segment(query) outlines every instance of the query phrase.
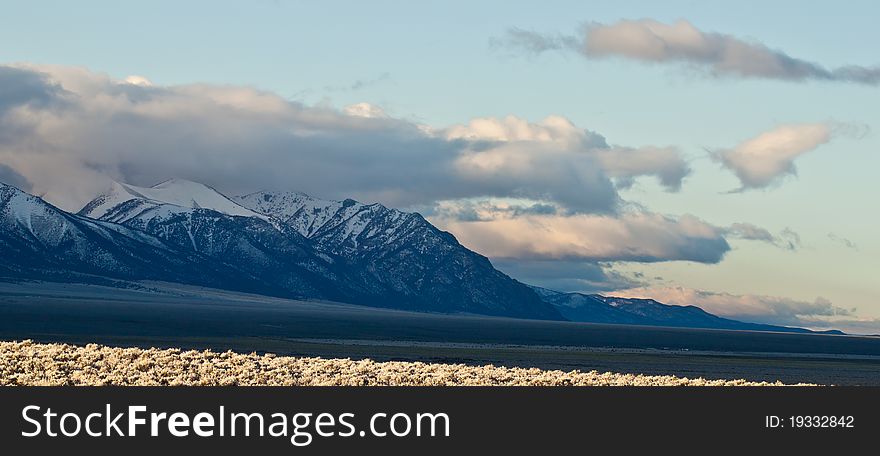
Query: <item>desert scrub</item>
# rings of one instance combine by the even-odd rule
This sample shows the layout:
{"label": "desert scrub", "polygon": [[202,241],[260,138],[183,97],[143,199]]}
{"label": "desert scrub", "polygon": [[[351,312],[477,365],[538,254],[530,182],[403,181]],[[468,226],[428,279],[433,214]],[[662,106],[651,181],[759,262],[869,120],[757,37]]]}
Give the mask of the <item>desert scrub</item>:
{"label": "desert scrub", "polygon": [[422,386],[766,386],[783,384],[740,380],[713,380],[660,376],[575,371],[543,370],[535,368],[517,368],[412,362],[377,362],[370,360],[330,359],[303,357],[288,357],[265,354],[163,349],[118,348],[94,344],[79,346],[64,344],[40,344],[29,341],[0,342],[0,385],[188,385],[347,386],[381,385]]}

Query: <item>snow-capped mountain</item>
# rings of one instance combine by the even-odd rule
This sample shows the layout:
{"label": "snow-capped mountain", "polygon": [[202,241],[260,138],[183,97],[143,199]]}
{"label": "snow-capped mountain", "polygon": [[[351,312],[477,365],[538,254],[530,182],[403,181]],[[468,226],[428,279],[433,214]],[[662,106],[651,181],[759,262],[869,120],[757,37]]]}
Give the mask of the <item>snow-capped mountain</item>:
{"label": "snow-capped mountain", "polygon": [[244,208],[212,188],[205,185],[180,179],[173,179],[148,188],[115,183],[108,192],[98,196],[79,211],[79,215],[114,223],[151,235],[179,249],[211,258],[215,262],[240,271],[271,285],[265,293],[302,298],[315,298],[351,301],[358,292],[334,264],[334,259],[318,253],[306,239],[293,230],[277,224],[266,216]]}
{"label": "snow-capped mountain", "polygon": [[258,192],[253,194],[232,198],[246,208],[277,220],[320,246],[323,250],[349,258],[365,257],[378,250],[387,250],[410,238],[413,231],[433,232],[438,231],[420,215],[387,208],[380,204],[363,204],[350,199],[339,201],[318,199],[299,192]]}
{"label": "snow-capped mountain", "polygon": [[318,251],[339,259],[354,280],[380,297],[390,298],[404,307],[436,311],[450,310],[495,315],[517,315],[538,318],[560,318],[554,308],[545,304],[525,285],[496,270],[487,258],[465,248],[449,233],[439,230],[417,213],[407,213],[377,204],[362,204],[350,199],[339,201],[322,200],[300,193],[281,193],[259,192],[233,199],[243,206],[277,220],[309,239]]}
{"label": "snow-capped mountain", "polygon": [[367,205],[350,200],[340,201],[319,200],[300,193],[258,193],[232,199],[202,184],[176,179],[148,188],[118,184],[83,207],[79,215],[117,224],[151,235],[176,248],[207,257],[269,283],[289,296],[327,299],[360,304],[425,311],[456,312],[548,319],[562,319],[557,311],[539,298],[528,287],[496,270],[486,258],[461,246],[451,234],[439,230],[418,214],[401,212],[377,204]]}
{"label": "snow-capped mountain", "polygon": [[609,305],[602,300],[600,295],[576,293],[566,293],[534,287],[544,301],[553,304],[565,318],[574,321],[594,323],[623,324],[650,324],[644,318],[629,313],[624,310]]}
{"label": "snow-capped mountain", "polygon": [[226,268],[220,267],[200,256],[181,251],[144,232],[116,224],[98,221],[67,213],[36,197],[11,186],[0,183],[0,258],[0,276],[22,279],[101,281],[108,279],[145,279],[175,281],[210,286],[218,286],[240,275]]}
{"label": "snow-capped mountain", "polygon": [[70,214],[14,187],[0,184],[0,280],[40,280],[116,284],[120,281],[157,280],[277,296],[336,300],[342,302],[420,311],[455,312],[542,319],[566,319],[579,322],[766,331],[810,332],[804,329],[741,322],[712,315],[695,306],[666,305],[653,300],[610,297],[596,294],[566,293],[525,285],[496,270],[488,259],[463,247],[451,234],[437,229],[418,214],[350,200],[338,201],[320,200],[301,193],[256,193],[230,199],[208,186],[183,180],[170,180],[149,188],[118,184],[86,205],[78,214]]}
{"label": "snow-capped mountain", "polygon": [[90,218],[122,223],[137,217],[146,220],[158,217],[168,217],[175,214],[184,213],[191,209],[207,209],[233,216],[254,217],[266,220],[266,217],[245,208],[208,186],[195,182],[179,179],[171,179],[148,188],[113,182],[110,189],[93,200],[80,210],[79,214]]}
{"label": "snow-capped mountain", "polygon": [[[242,206],[261,214],[270,215],[295,229],[305,237],[313,237],[324,228],[334,225],[338,225],[341,221],[347,221],[368,206],[349,200],[343,201],[321,200],[299,192],[282,192],[278,193],[264,192],[257,192],[251,194],[231,198]],[[346,225],[352,232],[358,228],[354,223]],[[331,223],[332,218],[336,218],[336,223]]]}

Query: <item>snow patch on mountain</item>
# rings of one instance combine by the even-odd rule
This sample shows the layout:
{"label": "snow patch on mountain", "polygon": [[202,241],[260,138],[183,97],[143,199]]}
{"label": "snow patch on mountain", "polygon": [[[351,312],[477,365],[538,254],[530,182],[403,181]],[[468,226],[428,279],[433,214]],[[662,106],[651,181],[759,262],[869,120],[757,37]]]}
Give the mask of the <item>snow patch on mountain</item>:
{"label": "snow patch on mountain", "polygon": [[[463,247],[452,235],[436,228],[417,213],[406,213],[377,204],[362,204],[353,200],[333,201],[316,199],[300,193],[256,193],[233,201],[207,186],[174,179],[146,189],[119,183],[85,206],[77,216],[52,208],[58,213],[49,229],[33,229],[46,239],[57,227],[69,222],[75,231],[48,246],[48,242],[31,243],[32,236],[4,236],[0,230],[0,252],[31,251],[35,254],[17,256],[38,258],[40,264],[0,265],[0,274],[35,277],[85,272],[116,277],[206,283],[288,297],[323,299],[367,305],[434,312],[459,312],[543,319],[561,319],[559,312],[520,283],[496,270],[488,259]],[[168,249],[156,249],[162,243]]]}
{"label": "snow patch on mountain", "polygon": [[133,218],[147,216],[164,218],[194,209],[207,209],[233,216],[252,217],[268,220],[268,217],[243,207],[207,185],[181,179],[171,179],[150,187],[140,187],[114,182],[109,190],[93,200],[80,210],[79,214],[87,217],[123,223]]}
{"label": "snow patch on mountain", "polygon": [[114,273],[126,273],[128,267],[126,263],[135,251],[146,249],[150,255],[163,255],[169,253],[168,247],[159,240],[145,233],[122,226],[90,219],[67,213],[47,203],[40,198],[26,193],[12,186],[0,184],[0,250],[5,249],[7,256],[4,264],[21,273],[27,270],[37,270],[68,262],[72,270],[84,271],[83,267]]}
{"label": "snow patch on mountain", "polygon": [[[377,204],[363,204],[350,199],[340,201],[319,199],[300,192],[258,192],[247,195],[234,197],[234,201],[247,208],[264,215],[275,218],[293,228],[306,238],[313,239],[330,235],[340,241],[349,242],[356,248],[360,240],[382,235],[389,236],[394,234],[403,222],[413,215]],[[380,217],[383,223],[377,223]]]}

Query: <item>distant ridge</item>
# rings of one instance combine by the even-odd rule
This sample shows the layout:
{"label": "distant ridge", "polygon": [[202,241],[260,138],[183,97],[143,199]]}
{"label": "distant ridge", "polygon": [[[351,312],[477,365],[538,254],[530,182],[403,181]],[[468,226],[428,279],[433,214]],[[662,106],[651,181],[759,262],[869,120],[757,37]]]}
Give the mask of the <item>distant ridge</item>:
{"label": "distant ridge", "polygon": [[664,304],[652,299],[609,297],[598,294],[570,293],[560,292],[538,287],[532,287],[545,301],[554,305],[564,317],[572,321],[595,323],[602,323],[716,329],[808,333],[818,333],[836,335],[845,334],[838,330],[814,331],[802,328],[742,322],[713,315],[696,306],[681,306]]}

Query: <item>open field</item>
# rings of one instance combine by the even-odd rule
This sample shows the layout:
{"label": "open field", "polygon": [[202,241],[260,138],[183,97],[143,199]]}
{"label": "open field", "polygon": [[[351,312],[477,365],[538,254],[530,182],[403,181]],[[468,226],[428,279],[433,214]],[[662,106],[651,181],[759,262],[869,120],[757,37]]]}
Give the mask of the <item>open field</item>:
{"label": "open field", "polygon": [[77,385],[170,386],[179,385],[221,386],[232,385],[305,386],[634,386],[770,386],[782,383],[753,383],[742,380],[719,380],[691,379],[672,376],[650,376],[592,372],[547,370],[454,364],[429,364],[417,362],[378,362],[367,360],[280,357],[273,354],[240,354],[229,352],[165,350],[109,347],[93,344],[82,347],[65,344],[37,344],[30,341],[17,342],[0,342],[0,385],[45,385],[62,386]]}
{"label": "open field", "polygon": [[624,326],[521,320],[461,315],[424,314],[320,302],[304,302],[148,283],[152,290],[129,290],[77,285],[0,283],[0,340],[24,340],[146,348],[150,347],[264,353],[301,357],[344,358],[468,365],[472,367],[489,365],[563,371],[606,372],[715,379],[744,379],[757,382],[880,385],[880,342],[879,338]]}

